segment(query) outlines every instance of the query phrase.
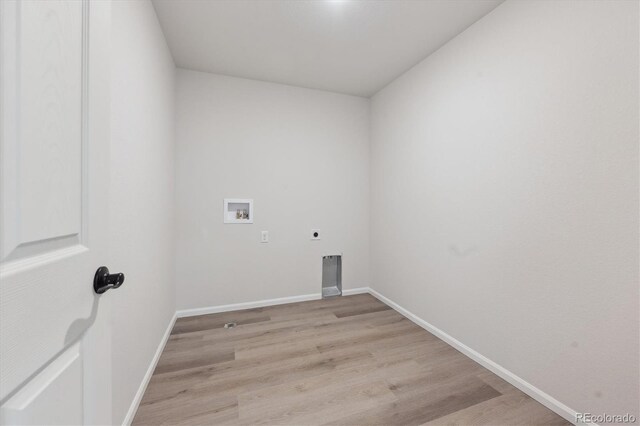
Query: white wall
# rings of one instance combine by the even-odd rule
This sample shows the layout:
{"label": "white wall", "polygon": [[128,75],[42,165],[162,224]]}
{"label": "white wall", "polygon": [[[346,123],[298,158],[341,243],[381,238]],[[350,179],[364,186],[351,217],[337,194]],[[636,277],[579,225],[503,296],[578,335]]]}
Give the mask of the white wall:
{"label": "white wall", "polygon": [[638,341],[639,337],[638,274],[638,146],[639,134],[638,1],[508,1],[377,94],[372,101],[372,164],[371,183],[372,277],[374,289],[574,409],[594,413],[638,413]]}
{"label": "white wall", "polygon": [[117,1],[112,4],[112,108],[110,255],[109,267],[112,271],[125,272],[126,280],[122,287],[106,297],[112,297],[114,307],[112,327],[113,377],[113,422],[119,424],[123,421],[169,323],[175,313],[174,254],[174,91],[175,67],[157,20],[153,7],[149,1]]}
{"label": "white wall", "polygon": [[[321,256],[326,253],[343,252],[343,288],[350,288],[369,285],[369,167],[369,99],[275,84],[189,71],[179,69],[177,75],[177,158],[176,181],[177,207],[177,302],[180,309],[212,306],[316,293],[321,293]],[[255,217],[254,224],[223,224],[223,198],[254,198]],[[310,241],[311,228],[322,230],[322,241]],[[271,242],[260,244],[261,230],[269,230]]]}

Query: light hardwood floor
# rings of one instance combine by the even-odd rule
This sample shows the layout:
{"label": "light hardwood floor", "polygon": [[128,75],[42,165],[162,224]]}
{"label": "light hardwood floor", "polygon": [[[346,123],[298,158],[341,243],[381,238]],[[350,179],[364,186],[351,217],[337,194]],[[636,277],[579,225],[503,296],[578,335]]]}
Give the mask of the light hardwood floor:
{"label": "light hardwood floor", "polygon": [[[368,294],[350,296],[179,319],[176,323],[134,419],[133,425],[188,424],[355,425],[485,424],[490,425],[560,425],[568,422]],[[234,329],[224,329],[224,324],[232,321],[238,324]]]}

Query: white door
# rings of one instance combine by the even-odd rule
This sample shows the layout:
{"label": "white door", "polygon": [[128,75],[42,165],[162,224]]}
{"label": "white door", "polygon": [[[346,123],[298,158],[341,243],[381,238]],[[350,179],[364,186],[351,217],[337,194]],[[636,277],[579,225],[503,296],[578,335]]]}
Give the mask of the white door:
{"label": "white door", "polygon": [[92,288],[94,274],[99,266],[107,264],[106,235],[108,210],[109,140],[109,51],[110,5],[107,1],[57,0],[0,0],[0,370],[0,424],[52,424],[111,423],[109,299],[118,295],[114,290],[98,296]]}

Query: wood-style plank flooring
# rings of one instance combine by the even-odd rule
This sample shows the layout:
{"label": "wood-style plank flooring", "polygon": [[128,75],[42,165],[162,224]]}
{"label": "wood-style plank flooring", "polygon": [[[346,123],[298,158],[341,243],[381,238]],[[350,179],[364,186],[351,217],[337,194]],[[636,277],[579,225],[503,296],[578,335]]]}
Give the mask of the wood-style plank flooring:
{"label": "wood-style plank flooring", "polygon": [[[443,425],[447,424],[526,425],[559,425],[570,424],[537,402],[368,294],[350,296],[179,319],[175,325],[133,421],[134,425],[178,424],[183,425],[225,424],[242,425],[266,424],[271,425]],[[236,328],[224,329],[226,322],[237,322]]]}

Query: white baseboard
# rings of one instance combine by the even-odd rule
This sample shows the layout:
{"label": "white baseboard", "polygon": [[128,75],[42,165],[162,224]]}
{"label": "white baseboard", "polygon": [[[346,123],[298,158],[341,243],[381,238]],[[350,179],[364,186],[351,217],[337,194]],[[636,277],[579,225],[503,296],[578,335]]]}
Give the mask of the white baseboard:
{"label": "white baseboard", "polygon": [[[291,303],[314,300],[318,300],[322,298],[322,293],[312,294],[293,296],[280,298],[255,301],[224,305],[178,310],[177,315],[178,318],[202,315],[247,309]],[[358,287],[360,288],[345,289],[341,292],[343,296],[351,295],[369,293],[369,287]]]}
{"label": "white baseboard", "polygon": [[174,325],[177,318],[177,313],[175,313],[170,321],[166,330],[161,340],[149,366],[127,413],[123,422],[123,426],[129,426],[133,420],[146,389],[152,376],[156,366],[165,347]]}
{"label": "white baseboard", "polygon": [[369,293],[369,287],[358,287],[360,288],[347,289],[343,289],[342,291],[342,295],[346,296],[350,295],[361,294]]}
{"label": "white baseboard", "polygon": [[511,384],[543,405],[556,413],[568,421],[575,424],[577,412],[503,367],[467,346],[438,328],[427,322],[378,292],[368,287],[368,292],[372,295],[427,331],[436,336],[457,350]]}
{"label": "white baseboard", "polygon": [[217,313],[262,307],[298,302],[314,300],[319,300],[322,296],[320,292],[312,294],[293,296],[280,298],[255,301],[224,305],[205,307],[199,308],[178,310],[176,314],[178,318]]}

